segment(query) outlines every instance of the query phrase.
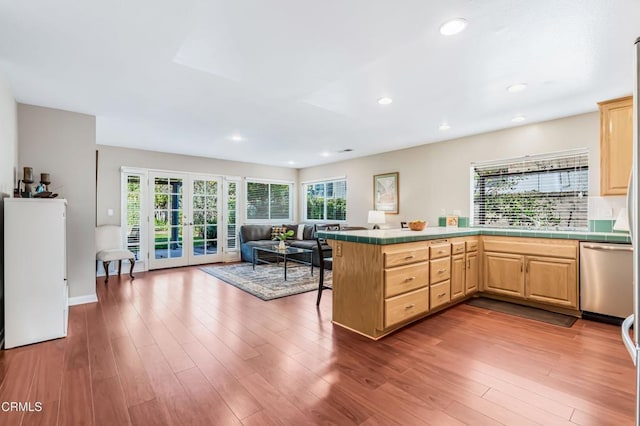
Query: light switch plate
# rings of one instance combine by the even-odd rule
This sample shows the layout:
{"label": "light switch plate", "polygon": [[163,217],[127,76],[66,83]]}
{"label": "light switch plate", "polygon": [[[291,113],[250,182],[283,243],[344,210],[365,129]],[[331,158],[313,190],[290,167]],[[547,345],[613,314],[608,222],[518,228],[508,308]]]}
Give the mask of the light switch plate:
{"label": "light switch plate", "polygon": [[114,214],[114,210],[110,208],[108,209],[107,210],[107,216],[113,216]]}

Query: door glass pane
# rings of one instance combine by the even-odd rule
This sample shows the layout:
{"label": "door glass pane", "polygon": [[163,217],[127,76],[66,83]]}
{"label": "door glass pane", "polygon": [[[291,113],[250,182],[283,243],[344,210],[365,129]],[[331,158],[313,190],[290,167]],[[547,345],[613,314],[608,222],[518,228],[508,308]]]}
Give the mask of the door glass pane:
{"label": "door glass pane", "polygon": [[193,236],[194,240],[200,240],[204,239],[204,233],[205,229],[204,226],[194,226],[193,229]]}
{"label": "door glass pane", "polygon": [[182,225],[184,220],[182,201],[183,183],[182,179],[178,178],[154,177],[154,205],[153,209],[154,227],[154,255],[155,259],[167,259],[171,258],[182,257],[183,229]]}
{"label": "door glass pane", "polygon": [[200,195],[205,193],[205,182],[201,180],[195,180],[194,183],[194,194]]}
{"label": "door glass pane", "polygon": [[216,254],[217,252],[217,240],[213,240],[211,241],[207,241],[206,246],[206,253],[209,254]]}
{"label": "door glass pane", "polygon": [[195,256],[205,255],[205,242],[202,240],[197,240],[193,242],[193,251]]}
{"label": "door glass pane", "polygon": [[206,239],[209,240],[217,239],[217,226],[215,225],[211,226],[207,226],[206,229]]}
{"label": "door glass pane", "polygon": [[193,214],[193,221],[194,225],[203,225],[205,222],[205,216],[204,211],[194,211]]}
{"label": "door glass pane", "polygon": [[196,209],[204,209],[205,207],[205,197],[201,195],[194,195],[193,200],[193,208]]}
{"label": "door glass pane", "polygon": [[209,210],[213,210],[213,211],[217,210],[217,196],[215,195],[213,196],[208,196],[206,199],[206,209]]}

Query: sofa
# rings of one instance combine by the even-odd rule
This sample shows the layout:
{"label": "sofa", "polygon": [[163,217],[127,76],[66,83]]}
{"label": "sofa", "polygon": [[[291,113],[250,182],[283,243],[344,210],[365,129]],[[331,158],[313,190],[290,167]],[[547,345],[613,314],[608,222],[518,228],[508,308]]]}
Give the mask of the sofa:
{"label": "sofa", "polygon": [[[241,249],[241,257],[242,261],[249,262],[253,262],[253,247],[271,247],[277,245],[278,241],[274,241],[272,238],[273,225],[253,224],[240,226],[239,237]],[[316,229],[326,229],[339,230],[341,225],[335,224],[331,224],[315,225],[305,224],[301,239],[297,239],[297,235],[298,225],[292,224],[285,224],[278,227],[294,231],[294,236],[286,240],[286,244],[290,246],[295,247],[313,250],[312,261],[314,266],[319,266],[320,263],[315,236]],[[327,244],[323,244],[323,257],[331,257],[331,247]],[[308,259],[308,255],[304,255],[298,258],[303,261]],[[291,257],[295,258],[295,255]]]}

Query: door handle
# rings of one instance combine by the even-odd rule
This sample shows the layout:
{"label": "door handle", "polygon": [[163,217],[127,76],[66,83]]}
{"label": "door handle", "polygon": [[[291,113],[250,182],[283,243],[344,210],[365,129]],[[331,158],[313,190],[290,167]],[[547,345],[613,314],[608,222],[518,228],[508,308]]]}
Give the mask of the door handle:
{"label": "door handle", "polygon": [[634,323],[634,315],[632,314],[623,321],[621,328],[622,339],[625,346],[634,364],[637,365],[637,354],[636,347],[634,342],[631,338],[629,332]]}
{"label": "door handle", "polygon": [[608,246],[593,244],[583,244],[582,247],[583,248],[600,250],[615,251],[628,251],[632,252],[633,250],[632,246],[624,246],[620,247],[616,246]]}

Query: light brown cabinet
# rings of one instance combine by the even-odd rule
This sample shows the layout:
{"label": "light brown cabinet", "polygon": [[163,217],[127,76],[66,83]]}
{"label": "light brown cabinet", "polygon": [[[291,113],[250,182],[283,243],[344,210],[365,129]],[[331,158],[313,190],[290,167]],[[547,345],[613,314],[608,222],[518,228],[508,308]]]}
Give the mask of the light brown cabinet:
{"label": "light brown cabinet", "polygon": [[526,291],[525,295],[528,300],[572,308],[577,308],[577,261],[570,259],[564,259],[544,257],[539,257],[527,256],[525,270],[526,274]]}
{"label": "light brown cabinet", "polygon": [[483,241],[484,247],[484,276],[483,291],[522,300],[576,310],[578,306],[578,290],[577,267],[578,241],[569,240],[537,239],[509,237],[485,237]]}
{"label": "light brown cabinet", "polygon": [[633,112],[633,100],[630,96],[599,103],[600,115],[600,191],[601,195],[624,195],[627,191],[628,181],[631,170],[632,162]]}
{"label": "light brown cabinet", "polygon": [[524,256],[516,254],[504,253],[484,252],[484,290],[488,292],[519,298],[525,298],[524,267]]}
{"label": "light brown cabinet", "polygon": [[450,293],[451,301],[465,296],[465,285],[466,267],[465,254],[460,254],[451,257],[451,288]]}
{"label": "light brown cabinet", "polygon": [[478,240],[471,240],[466,242],[466,252],[465,256],[466,262],[466,269],[464,278],[465,282],[465,295],[469,295],[478,291],[479,289],[479,259],[477,250],[478,250]]}

